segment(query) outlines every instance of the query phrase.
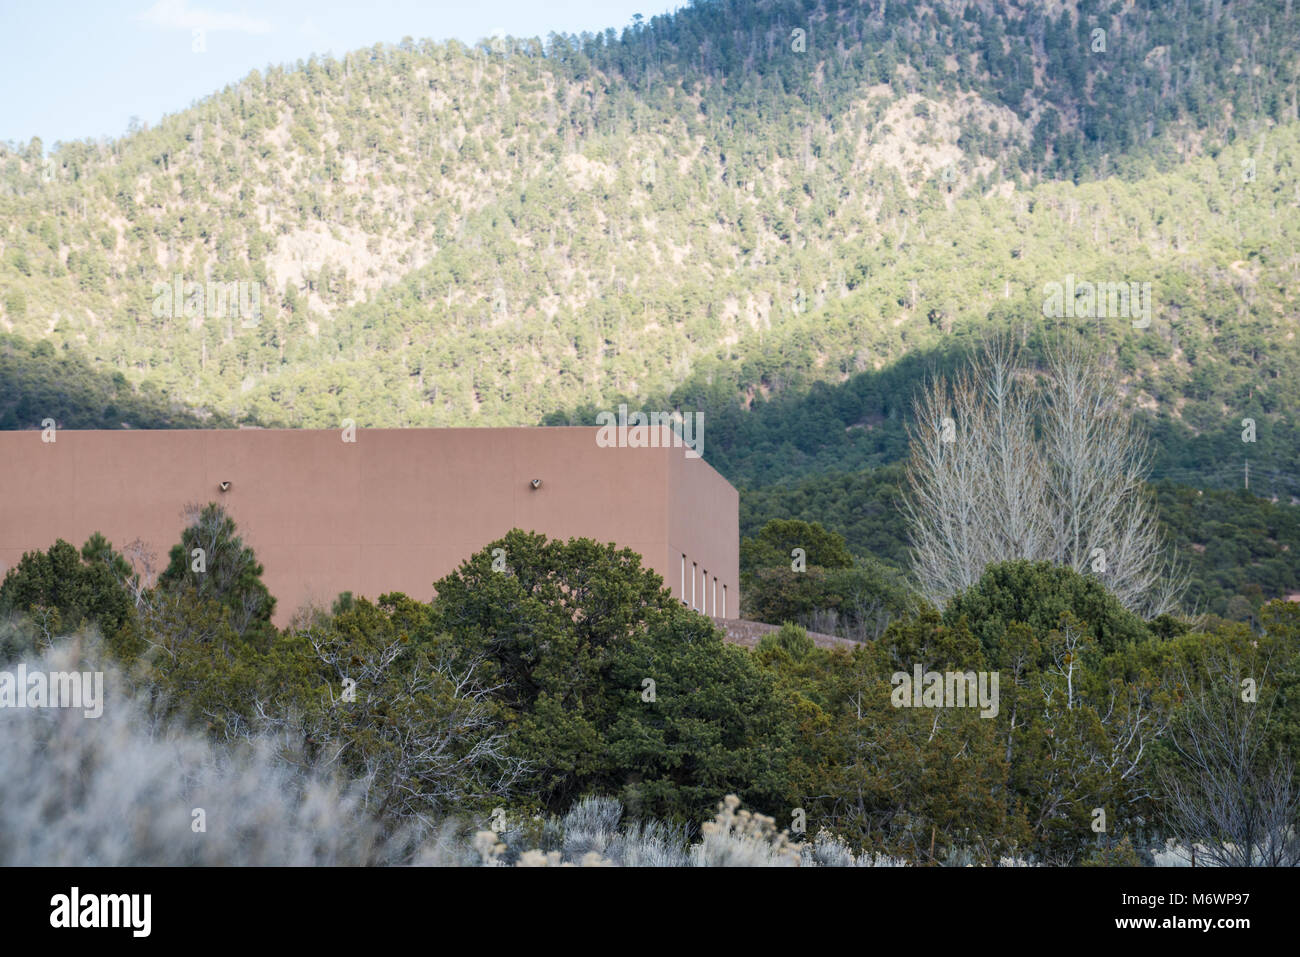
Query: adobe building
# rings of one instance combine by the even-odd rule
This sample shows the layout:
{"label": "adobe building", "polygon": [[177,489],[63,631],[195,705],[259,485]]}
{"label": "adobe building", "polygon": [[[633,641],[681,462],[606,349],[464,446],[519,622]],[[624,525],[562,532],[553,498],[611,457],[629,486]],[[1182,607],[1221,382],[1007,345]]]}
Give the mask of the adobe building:
{"label": "adobe building", "polygon": [[535,428],[356,429],[350,442],[343,430],[0,431],[0,576],[28,551],[48,549],[59,537],[79,547],[98,530],[119,550],[138,538],[156,555],[156,572],[165,567],[170,548],[180,540],[187,506],[218,502],[227,510],[264,567],[264,582],[277,600],[275,620],[281,627],[306,603],[327,607],[341,591],[372,598],[393,590],[428,601],[435,581],[456,569],[466,558],[515,527],[557,538],[586,537],[634,549],[684,604],[711,615],[734,619],[738,612],[738,492],[710,466],[681,447],[602,447],[596,427]]}

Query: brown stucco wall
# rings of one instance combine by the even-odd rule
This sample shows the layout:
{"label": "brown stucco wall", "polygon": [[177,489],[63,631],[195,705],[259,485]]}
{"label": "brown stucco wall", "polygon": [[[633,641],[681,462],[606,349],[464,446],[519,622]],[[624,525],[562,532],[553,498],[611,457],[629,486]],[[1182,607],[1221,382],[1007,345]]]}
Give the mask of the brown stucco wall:
{"label": "brown stucco wall", "polygon": [[264,580],[277,601],[276,622],[282,625],[306,602],[327,606],[340,591],[371,597],[393,590],[427,601],[434,581],[455,569],[466,557],[515,527],[565,538],[581,536],[633,548],[680,598],[680,554],[718,580],[719,601],[726,585],[728,618],[738,613],[738,494],[714,469],[679,448],[601,448],[594,428],[507,428],[499,429],[357,429],[355,443],[344,442],[339,430],[280,430],[58,431],[48,444],[38,431],[0,433],[0,565],[10,569],[27,550],[46,549],[60,537],[79,547],[96,530],[120,548],[139,537],[155,552],[159,570],[181,533],[186,505],[216,501],[225,506],[265,567]]}
{"label": "brown stucco wall", "polygon": [[[677,454],[669,457],[667,463],[670,510],[668,518],[668,562],[672,576],[667,579],[675,594],[691,605],[693,578],[695,583],[694,607],[707,614],[733,618],[739,614],[738,569],[739,560],[738,493],[727,481],[708,481],[708,473],[716,474],[703,460]],[[683,563],[686,581],[682,585]]]}

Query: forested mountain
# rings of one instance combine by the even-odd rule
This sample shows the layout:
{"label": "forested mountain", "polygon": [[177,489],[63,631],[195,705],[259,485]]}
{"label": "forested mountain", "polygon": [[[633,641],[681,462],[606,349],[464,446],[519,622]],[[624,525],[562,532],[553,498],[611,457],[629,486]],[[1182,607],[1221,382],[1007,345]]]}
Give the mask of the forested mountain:
{"label": "forested mountain", "polygon": [[134,388],[121,371],[92,366],[66,343],[57,352],[48,340],[28,341],[0,332],[0,428],[13,429],[39,424],[48,417],[67,427],[111,429],[122,428],[205,428],[232,427],[233,421],[221,415],[199,414],[167,399],[152,380],[146,380],[141,388]]}
{"label": "forested mountain", "polygon": [[[0,405],[0,427],[33,427],[48,415],[65,424],[111,425],[131,395],[145,404],[120,421],[331,427],[350,417],[362,426],[582,423],[618,403],[706,411],[705,453],[732,481],[751,487],[890,464],[902,456],[910,398],[922,374],[949,367],[985,330],[1009,328],[1029,347],[1070,326],[1114,353],[1133,408],[1153,429],[1156,477],[1204,487],[1236,487],[1249,459],[1253,491],[1287,501],[1300,490],[1294,410],[1300,407],[1296,282],[1300,275],[1299,13],[1292,2],[1165,2],[704,2],[615,32],[463,44],[409,40],[255,72],[187,110],[110,142],[11,144],[0,152],[0,329],[102,373],[118,398],[87,409],[31,382],[59,374],[32,345],[4,345],[3,387],[25,393]],[[1075,281],[1149,284],[1149,320],[1045,317],[1047,285]],[[207,287],[192,299],[190,283],[234,284],[223,311]],[[239,290],[258,315],[231,315]],[[1254,444],[1242,445],[1243,418],[1258,423]]]}

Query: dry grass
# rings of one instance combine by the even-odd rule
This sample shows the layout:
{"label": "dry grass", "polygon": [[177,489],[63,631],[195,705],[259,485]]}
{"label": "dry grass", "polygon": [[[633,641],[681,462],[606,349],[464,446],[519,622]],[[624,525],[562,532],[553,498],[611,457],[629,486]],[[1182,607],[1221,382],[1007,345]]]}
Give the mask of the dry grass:
{"label": "dry grass", "polygon": [[326,865],[382,863],[400,858],[404,852],[402,837],[384,834],[361,809],[361,793],[313,769],[296,767],[283,759],[283,742],[264,737],[240,747],[217,747],[200,735],[154,724],[142,702],[125,696],[121,677],[80,652],[79,643],[63,641],[28,664],[29,670],[105,670],[105,703],[102,717],[90,718],[73,709],[0,709],[0,865],[112,866],[135,865]]}

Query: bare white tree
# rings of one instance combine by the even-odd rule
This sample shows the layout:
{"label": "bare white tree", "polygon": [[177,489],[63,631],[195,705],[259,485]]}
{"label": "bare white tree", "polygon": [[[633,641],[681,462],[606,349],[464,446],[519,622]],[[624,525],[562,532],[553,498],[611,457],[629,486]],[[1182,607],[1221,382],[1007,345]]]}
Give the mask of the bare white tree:
{"label": "bare white tree", "polygon": [[[411,653],[405,636],[385,643],[347,641],[338,635],[310,629],[304,633],[318,661],[333,678],[328,704],[302,717],[303,730],[319,752],[322,767],[340,766],[365,784],[368,804],[380,816],[432,826],[437,814],[471,799],[508,798],[529,766],[509,751],[509,734],[489,703],[502,686],[482,680],[484,659],[481,655],[460,661],[449,644],[439,641],[434,647]],[[352,702],[332,692],[349,684],[355,690]],[[259,711],[266,715],[268,708],[259,701]]]}
{"label": "bare white tree", "polygon": [[158,573],[156,553],[140,538],[136,538],[123,548],[122,554],[131,567],[133,573],[120,582],[128,590],[137,609],[143,608],[148,599],[150,590],[155,586]]}
{"label": "bare white tree", "polygon": [[[1228,656],[1214,655],[1207,661],[1207,680],[1193,680],[1184,672],[1181,682],[1188,690],[1168,739],[1180,763],[1158,773],[1166,801],[1166,814],[1183,848],[1197,849],[1202,859],[1219,866],[1300,866],[1300,790],[1295,786],[1294,768],[1287,756],[1269,753],[1267,731],[1272,718],[1273,696],[1265,695],[1258,702],[1241,700],[1242,678],[1247,676]],[[1269,679],[1267,665],[1258,680],[1261,686]]]}
{"label": "bare white tree", "polygon": [[1097,357],[1076,340],[1067,340],[1048,350],[1045,387],[1042,393],[1041,445],[1047,465],[1048,501],[1055,526],[1051,560],[1082,573],[1094,573],[1124,605],[1147,616],[1173,610],[1182,591],[1177,570],[1170,565],[1153,506],[1144,484],[1150,466],[1146,439],[1123,410],[1114,381]]}
{"label": "bare white tree", "polygon": [[1170,564],[1144,480],[1149,470],[1145,440],[1122,410],[1114,381],[1097,357],[1075,340],[1050,348],[1041,377],[1024,365],[1011,339],[993,339],[950,381],[931,379],[913,404],[916,425],[910,428],[909,495],[903,500],[914,552],[914,571],[923,595],[939,604],[977,581],[988,564],[1015,559],[1051,561],[1097,577],[1130,609],[1150,617],[1176,608],[1184,586],[1180,573]]}

